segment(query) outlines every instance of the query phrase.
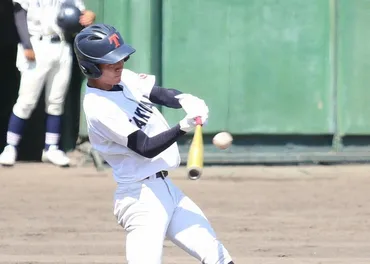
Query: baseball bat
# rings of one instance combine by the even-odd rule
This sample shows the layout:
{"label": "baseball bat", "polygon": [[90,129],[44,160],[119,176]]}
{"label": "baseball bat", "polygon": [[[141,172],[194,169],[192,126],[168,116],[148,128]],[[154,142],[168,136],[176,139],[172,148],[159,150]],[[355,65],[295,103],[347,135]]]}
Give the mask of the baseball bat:
{"label": "baseball bat", "polygon": [[196,117],[196,125],[193,137],[192,142],[189,149],[187,163],[188,178],[192,180],[196,180],[200,178],[202,174],[203,168],[203,161],[204,149],[203,140],[202,121],[200,117]]}

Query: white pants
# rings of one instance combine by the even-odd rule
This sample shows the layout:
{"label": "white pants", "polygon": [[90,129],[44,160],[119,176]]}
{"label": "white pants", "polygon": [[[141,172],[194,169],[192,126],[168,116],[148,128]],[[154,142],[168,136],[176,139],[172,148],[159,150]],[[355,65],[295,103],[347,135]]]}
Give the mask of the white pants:
{"label": "white pants", "polygon": [[174,185],[168,177],[164,180],[153,176],[151,179],[118,187],[116,192],[114,213],[119,223],[127,231],[126,242],[126,257],[129,264],[161,264],[163,244],[165,236],[175,244],[200,261],[205,264],[228,264],[231,260],[229,253],[217,239],[215,233],[207,219],[201,210],[191,199],[184,195],[180,189]]}
{"label": "white pants", "polygon": [[31,41],[36,59],[35,61],[28,61],[24,55],[23,47],[19,44],[18,49],[16,65],[21,74],[19,93],[17,101],[13,108],[14,114],[19,117],[25,119],[29,118],[38,101],[44,85],[46,84],[45,96],[46,112],[51,115],[61,115],[63,112],[64,101],[68,88],[71,75],[72,63],[72,50],[69,43],[63,41],[55,43],[51,43],[50,38],[45,36],[41,41],[38,37],[31,37]]}

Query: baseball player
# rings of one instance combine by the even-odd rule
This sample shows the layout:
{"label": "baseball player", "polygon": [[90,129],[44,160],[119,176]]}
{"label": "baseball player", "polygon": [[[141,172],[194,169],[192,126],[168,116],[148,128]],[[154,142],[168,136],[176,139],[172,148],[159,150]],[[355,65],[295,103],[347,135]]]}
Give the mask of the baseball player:
{"label": "baseball player", "polygon": [[61,125],[61,116],[63,112],[63,106],[70,79],[72,66],[72,47],[66,40],[66,35],[57,24],[57,16],[63,3],[69,2],[81,10],[80,22],[82,26],[92,25],[96,15],[91,11],[85,9],[83,0],[13,0],[17,30],[21,40],[18,46],[16,65],[21,74],[19,95],[9,120],[7,136],[7,145],[0,156],[0,164],[10,166],[15,164],[17,157],[17,147],[21,139],[25,124],[38,102],[42,89],[46,83],[45,97],[46,111],[47,116],[46,122],[45,148],[42,154],[42,161],[61,166],[67,166],[70,160],[58,147]]}
{"label": "baseball player", "polygon": [[[113,169],[113,175],[117,185],[114,201],[114,214],[118,222],[127,232],[126,257],[129,264],[161,264],[163,244],[165,236],[192,256],[205,264],[234,264],[229,254],[217,238],[209,222],[199,207],[177,187],[172,182],[167,176],[169,170],[177,168],[180,163],[180,156],[176,141],[195,127],[195,118],[200,116],[204,125],[208,118],[208,108],[204,101],[192,95],[182,93],[178,90],[163,88],[155,85],[155,76],[135,73],[124,68],[124,64],[136,50],[125,43],[120,34],[114,27],[104,24],[95,24],[82,30],[75,38],[74,48],[81,69],[88,79],[83,105],[87,121],[89,139],[92,145],[102,156]],[[165,119],[155,106],[155,104],[177,109],[183,108],[187,115],[178,124],[170,128]]]}

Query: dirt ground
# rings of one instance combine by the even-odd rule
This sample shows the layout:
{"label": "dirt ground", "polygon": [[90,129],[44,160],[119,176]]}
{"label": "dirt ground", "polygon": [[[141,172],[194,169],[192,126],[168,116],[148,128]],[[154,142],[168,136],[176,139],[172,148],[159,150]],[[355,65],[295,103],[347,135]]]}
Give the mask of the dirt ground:
{"label": "dirt ground", "polygon": [[[234,258],[236,264],[297,264],[301,263],[314,264],[355,264],[370,263],[370,166],[358,165],[354,166],[301,167],[205,167],[203,178],[197,181],[188,181],[183,167],[170,174],[173,180],[178,185],[203,209],[219,236]],[[0,168],[0,264],[27,263],[126,263],[124,255],[125,237],[124,231],[116,224],[112,211],[114,183],[109,170],[98,172],[92,167],[72,168],[64,169],[38,163],[19,163],[13,168]],[[199,263],[168,241],[165,241],[163,264]]]}

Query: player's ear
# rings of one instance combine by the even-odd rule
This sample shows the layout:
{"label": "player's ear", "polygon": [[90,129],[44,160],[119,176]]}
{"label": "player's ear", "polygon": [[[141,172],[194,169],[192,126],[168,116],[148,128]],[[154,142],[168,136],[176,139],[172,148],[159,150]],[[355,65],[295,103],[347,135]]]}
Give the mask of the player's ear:
{"label": "player's ear", "polygon": [[89,78],[98,79],[101,75],[102,73],[98,66],[90,62],[84,61],[80,61],[79,65],[81,70],[85,76]]}

